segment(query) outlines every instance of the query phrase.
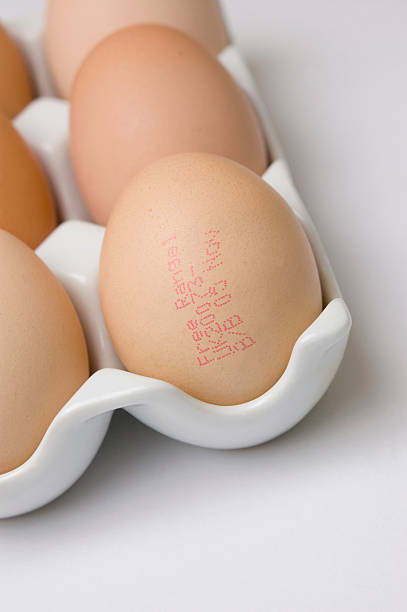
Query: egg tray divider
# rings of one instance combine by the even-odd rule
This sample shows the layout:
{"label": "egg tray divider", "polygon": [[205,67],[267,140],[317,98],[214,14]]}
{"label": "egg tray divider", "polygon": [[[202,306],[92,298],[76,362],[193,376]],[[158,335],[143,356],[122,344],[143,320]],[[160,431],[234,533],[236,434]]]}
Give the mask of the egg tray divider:
{"label": "egg tray divider", "polygon": [[92,223],[74,179],[69,154],[69,103],[55,97],[43,51],[43,16],[39,15],[9,24],[8,29],[24,53],[40,95],[14,119],[14,125],[37,155],[48,177],[58,203],[61,223],[39,247],[37,253],[65,287],[77,310],[87,338],[92,375],[56,415],[36,451],[24,464],[0,477],[0,518],[10,517],[36,509],[62,494],[82,475],[96,454],[107,431],[114,409],[123,408],[144,424],[174,439],[208,448],[231,449],[253,446],[274,438],[297,424],[319,400],[333,379],[342,359],[351,327],[351,319],[321,241],[309,215],[296,190],[268,113],[259,96],[250,73],[235,46],[230,44],[217,58],[250,96],[256,107],[275,160],[263,175],[264,180],[275,188],[288,203],[304,227],[317,261],[323,293],[325,309],[296,342],[286,370],[275,385],[258,398],[240,405],[218,406],[199,401],[168,383],[126,372],[116,354],[105,327],[98,295],[98,268],[104,228]]}

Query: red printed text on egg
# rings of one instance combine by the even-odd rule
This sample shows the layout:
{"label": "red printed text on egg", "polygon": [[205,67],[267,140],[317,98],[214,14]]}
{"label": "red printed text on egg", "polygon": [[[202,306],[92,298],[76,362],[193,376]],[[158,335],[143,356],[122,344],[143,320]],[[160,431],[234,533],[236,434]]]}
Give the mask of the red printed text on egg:
{"label": "red printed text on egg", "polygon": [[256,344],[255,338],[247,333],[243,318],[237,313],[227,316],[224,311],[225,306],[232,303],[232,295],[231,290],[226,279],[222,278],[223,259],[221,241],[221,232],[217,228],[206,231],[203,239],[201,260],[197,263],[184,265],[179,256],[179,248],[177,242],[177,235],[173,234],[161,243],[167,250],[167,264],[174,290],[173,308],[185,316],[187,329],[189,330],[196,349],[196,363],[200,366],[205,366],[235,355],[248,349]]}

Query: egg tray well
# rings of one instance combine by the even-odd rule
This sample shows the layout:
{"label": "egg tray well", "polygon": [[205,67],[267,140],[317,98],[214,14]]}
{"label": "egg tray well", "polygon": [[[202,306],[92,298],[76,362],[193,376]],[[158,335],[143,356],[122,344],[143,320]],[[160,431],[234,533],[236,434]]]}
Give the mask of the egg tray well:
{"label": "egg tray well", "polygon": [[341,362],[351,328],[351,318],[315,227],[295,188],[268,114],[257,92],[250,73],[235,47],[231,44],[219,56],[219,60],[251,97],[260,116],[274,160],[263,176],[264,180],[275,188],[288,203],[304,227],[317,261],[323,293],[325,309],[295,343],[287,368],[276,384],[261,396],[244,404],[229,406],[212,405],[198,400],[166,382],[137,375],[125,371],[113,348],[104,323],[98,296],[98,267],[104,229],[91,222],[74,179],[69,154],[69,103],[55,97],[43,52],[43,18],[39,16],[11,24],[8,29],[24,52],[40,96],[27,106],[14,120],[14,125],[37,155],[50,181],[58,203],[61,223],[39,247],[37,253],[65,287],[77,310],[87,338],[92,375],[56,415],[36,451],[24,464],[0,477],[0,518],[10,517],[36,509],[60,495],[79,478],[93,459],[105,436],[114,410],[123,408],[146,425],[177,440],[209,448],[230,449],[252,446],[270,440],[294,426],[310,411],[329,386]]}

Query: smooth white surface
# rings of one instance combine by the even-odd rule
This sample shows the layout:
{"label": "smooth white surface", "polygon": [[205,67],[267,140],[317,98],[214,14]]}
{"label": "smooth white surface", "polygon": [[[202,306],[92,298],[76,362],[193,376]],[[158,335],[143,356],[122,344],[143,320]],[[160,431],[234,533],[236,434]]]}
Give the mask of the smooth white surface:
{"label": "smooth white surface", "polygon": [[[273,443],[247,451],[207,451],[176,443],[144,428],[127,415],[116,416],[99,456],[78,484],[58,501],[30,516],[0,522],[0,610],[124,610],[192,612],[303,612],[325,610],[343,612],[404,612],[407,605],[406,567],[407,563],[407,454],[406,331],[407,291],[405,279],[407,218],[405,168],[407,130],[405,64],[407,7],[403,1],[343,0],[343,2],[288,0],[281,4],[264,1],[226,0],[225,5],[236,41],[249,61],[271,111],[298,186],[323,237],[334,268],[353,315],[354,327],[346,359],[330,391],[303,423]],[[0,1],[0,15],[5,16],[35,3]]]}

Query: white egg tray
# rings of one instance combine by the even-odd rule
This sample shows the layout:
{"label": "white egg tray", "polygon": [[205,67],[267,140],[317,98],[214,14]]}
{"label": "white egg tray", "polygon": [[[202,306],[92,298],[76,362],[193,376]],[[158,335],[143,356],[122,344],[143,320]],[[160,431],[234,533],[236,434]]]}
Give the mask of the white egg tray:
{"label": "white egg tray", "polygon": [[0,518],[14,516],[36,509],[60,495],[79,478],[93,459],[105,436],[114,409],[123,408],[142,422],[163,434],[184,442],[209,448],[232,449],[257,445],[278,436],[298,423],[320,399],[333,379],[342,359],[351,327],[351,318],[315,227],[295,188],[268,114],[259,97],[250,74],[236,48],[232,44],[218,56],[221,62],[252,98],[260,115],[274,159],[263,178],[284,197],[305,228],[318,264],[325,307],[320,315],[296,342],[287,368],[276,384],[260,397],[243,404],[231,406],[212,405],[195,399],[168,383],[130,373],[124,370],[114,350],[104,324],[98,294],[98,264],[104,229],[90,222],[71,169],[68,134],[69,104],[55,97],[43,53],[42,36],[43,28],[42,15],[9,25],[9,29],[27,58],[39,95],[14,121],[15,126],[39,158],[55,193],[62,223],[37,249],[37,253],[63,284],[77,309],[87,338],[92,375],[55,417],[34,454],[20,467],[0,476]]}

